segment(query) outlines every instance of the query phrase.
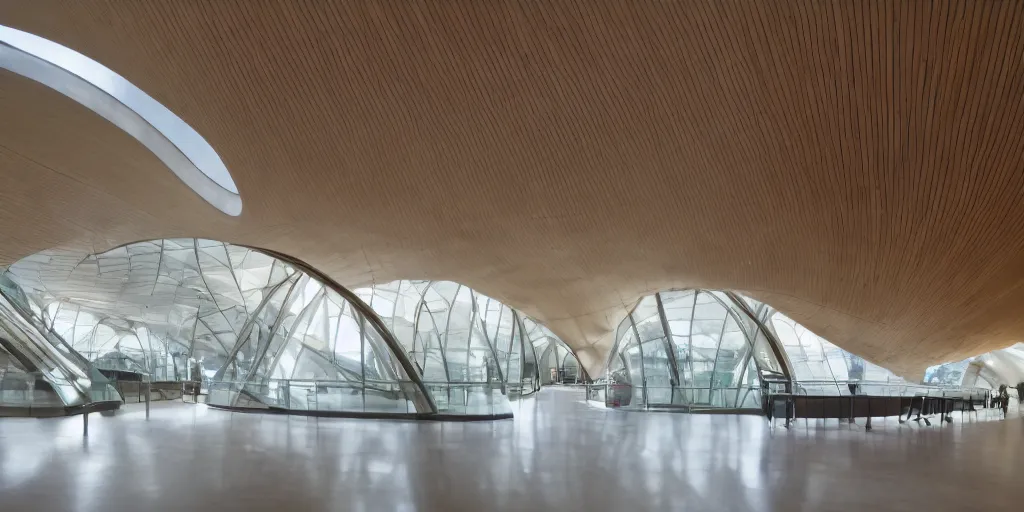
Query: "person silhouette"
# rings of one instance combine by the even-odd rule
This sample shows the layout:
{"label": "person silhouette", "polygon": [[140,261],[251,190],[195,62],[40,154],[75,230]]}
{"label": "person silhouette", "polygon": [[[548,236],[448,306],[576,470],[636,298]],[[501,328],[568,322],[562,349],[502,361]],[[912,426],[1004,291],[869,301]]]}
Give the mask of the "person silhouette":
{"label": "person silhouette", "polygon": [[1008,387],[1006,384],[1000,384],[998,391],[998,399],[999,407],[1002,409],[1004,418],[1007,416],[1009,400]]}

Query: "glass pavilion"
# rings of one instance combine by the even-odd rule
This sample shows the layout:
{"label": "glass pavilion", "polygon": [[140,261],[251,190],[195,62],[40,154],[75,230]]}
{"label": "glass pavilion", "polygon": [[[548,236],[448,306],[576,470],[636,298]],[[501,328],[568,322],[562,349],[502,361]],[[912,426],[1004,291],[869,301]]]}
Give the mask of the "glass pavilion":
{"label": "glass pavilion", "polygon": [[[972,375],[966,361],[935,366],[927,370],[923,384],[910,383],[890,371],[843,350],[766,304],[731,292],[692,289],[661,292],[642,298],[616,331],[613,349],[609,357],[605,393],[591,393],[591,399],[603,399],[608,406],[628,408],[673,408],[687,410],[752,410],[761,408],[761,397],[766,390],[807,395],[906,395],[940,393],[951,388],[974,387],[977,383],[964,377]],[[989,380],[1013,380],[1012,348],[980,356],[987,361]],[[992,377],[991,367],[1003,368],[1002,377]],[[1022,363],[1019,377],[1024,381],[1024,367]],[[986,374],[975,370],[973,375]]]}
{"label": "glass pavilion", "polygon": [[609,363],[607,404],[617,407],[680,407],[690,409],[754,409],[760,406],[762,381],[784,381],[788,377],[770,340],[770,334],[737,296],[718,291],[698,290],[683,290],[658,293],[643,298],[617,329]]}
{"label": "glass pavilion", "polygon": [[[450,400],[491,400],[497,390],[512,399],[533,394],[544,384],[569,381],[579,383],[586,381],[581,367],[566,345],[549,330],[506,305],[463,285],[449,281],[415,281],[403,280],[355,290],[356,294],[369,304],[394,334],[417,367],[428,387],[435,390],[435,397],[441,404]],[[465,390],[451,395],[452,390]]]}
{"label": "glass pavilion", "polygon": [[[212,405],[294,412],[505,417],[511,415],[509,400],[535,393],[543,383],[568,380],[583,383],[585,373],[567,346],[550,331],[506,305],[459,284],[446,281],[398,281],[349,292],[308,267],[283,255],[202,239],[164,239],[130,244],[93,255],[60,250],[44,251],[17,262],[3,273],[9,296],[17,296],[45,332],[88,367],[136,373],[158,382],[201,381]],[[25,365],[4,350],[0,356],[11,375]],[[64,382],[68,376],[53,374],[51,381]],[[68,365],[52,364],[55,372]]]}
{"label": "glass pavilion", "polygon": [[45,328],[77,355],[98,367],[139,372],[158,380],[202,380],[208,388],[210,404],[294,411],[415,414],[435,414],[439,411],[387,327],[350,292],[308,271],[301,264],[248,248],[207,240],[181,239],[132,243],[101,254],[84,255],[55,250],[43,252],[17,262],[5,272]]}
{"label": "glass pavilion", "polygon": [[[552,331],[497,300],[451,281],[402,280],[349,291],[297,260],[271,252],[202,239],[169,239],[132,243],[97,255],[50,249],[21,260],[0,275],[0,405],[25,404],[75,406],[111,396],[111,385],[99,370],[129,372],[160,382],[202,382],[211,405],[308,414],[511,417],[510,401],[535,393],[544,384],[591,382],[571,349]],[[699,410],[754,410],[766,391],[821,395],[912,393],[922,388],[837,347],[766,304],[730,292],[690,289],[661,292],[642,298],[615,330],[602,399],[611,407]],[[1013,347],[977,358],[929,368],[924,385],[949,387],[999,384],[1024,375],[1024,350]]]}

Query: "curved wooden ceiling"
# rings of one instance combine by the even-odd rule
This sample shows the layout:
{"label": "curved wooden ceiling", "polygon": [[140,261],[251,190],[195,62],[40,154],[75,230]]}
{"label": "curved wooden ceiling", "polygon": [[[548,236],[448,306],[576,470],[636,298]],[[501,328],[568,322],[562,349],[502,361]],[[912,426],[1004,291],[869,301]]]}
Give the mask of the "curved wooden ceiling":
{"label": "curved wooden ceiling", "polygon": [[652,2],[593,1],[583,2],[192,2],[79,0],[0,3],[0,23],[55,40],[110,67],[168,107],[210,141],[230,170],[245,202],[242,216],[229,219],[199,199],[140,144],[68,98],[11,73],[0,71],[0,265],[54,245],[102,250],[129,241],[162,237],[205,237],[273,249],[302,258],[350,287],[403,278],[451,279],[468,284],[545,322],[575,348],[591,370],[602,366],[612,330],[640,295],[686,285],[736,290],[766,301],[841,347],[908,375],[927,365],[1000,348],[1024,337],[1024,176],[1021,152],[1024,148],[1024,2]]}

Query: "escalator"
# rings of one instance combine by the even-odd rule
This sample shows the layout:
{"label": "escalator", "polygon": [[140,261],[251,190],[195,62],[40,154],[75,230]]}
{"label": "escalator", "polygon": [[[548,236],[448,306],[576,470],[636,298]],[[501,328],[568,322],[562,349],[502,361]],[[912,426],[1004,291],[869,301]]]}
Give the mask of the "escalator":
{"label": "escalator", "polygon": [[27,416],[74,414],[88,410],[109,410],[121,407],[120,395],[103,375],[61,338],[46,327],[20,288],[4,275],[0,274],[0,346],[5,364],[0,397],[0,408],[5,409],[1,414]]}

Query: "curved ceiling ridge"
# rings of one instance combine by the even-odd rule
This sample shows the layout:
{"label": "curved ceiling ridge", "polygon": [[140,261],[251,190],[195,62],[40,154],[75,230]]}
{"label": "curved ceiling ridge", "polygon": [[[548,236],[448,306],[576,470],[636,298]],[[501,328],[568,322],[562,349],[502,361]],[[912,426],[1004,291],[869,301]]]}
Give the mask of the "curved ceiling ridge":
{"label": "curved ceiling ridge", "polygon": [[77,102],[125,131],[152,152],[183,182],[210,204],[227,215],[238,216],[242,209],[242,202],[236,185],[224,163],[213,148],[198,132],[163,105],[121,76],[89,57],[49,40],[23,31],[0,25],[0,67],[46,86]]}

